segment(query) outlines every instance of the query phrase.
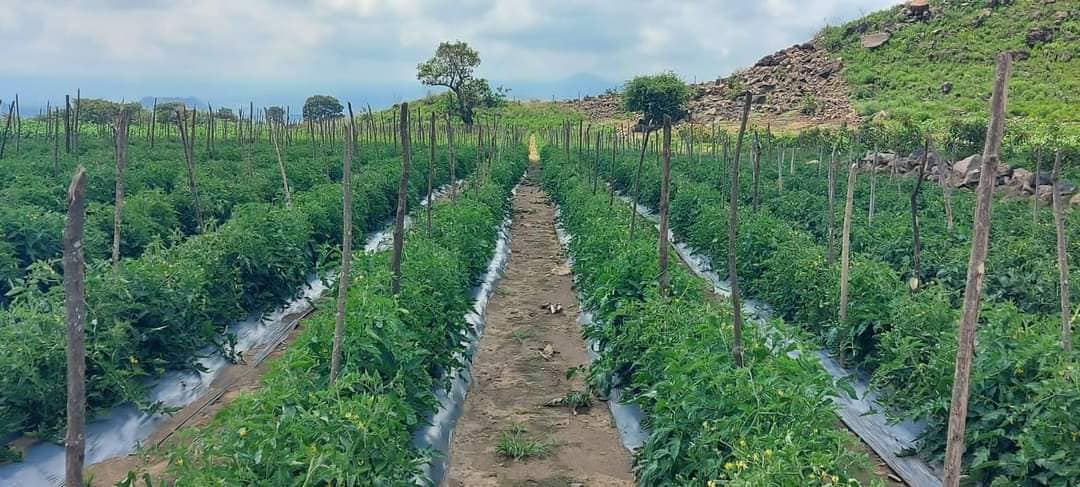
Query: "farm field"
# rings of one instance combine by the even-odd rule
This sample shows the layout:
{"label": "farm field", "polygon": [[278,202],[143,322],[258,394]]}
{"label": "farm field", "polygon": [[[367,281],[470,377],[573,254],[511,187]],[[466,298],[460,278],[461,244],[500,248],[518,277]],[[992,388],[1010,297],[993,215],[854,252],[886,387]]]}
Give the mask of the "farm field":
{"label": "farm field", "polygon": [[1080,128],[1076,120],[1080,10],[1070,2],[929,0],[742,4],[699,2],[566,5],[525,1],[467,4],[452,13],[425,2],[318,2],[267,7],[256,1],[194,3],[13,5],[0,42],[20,44],[0,87],[0,486],[632,486],[1080,486],[1080,354],[1074,345],[1080,283]]}

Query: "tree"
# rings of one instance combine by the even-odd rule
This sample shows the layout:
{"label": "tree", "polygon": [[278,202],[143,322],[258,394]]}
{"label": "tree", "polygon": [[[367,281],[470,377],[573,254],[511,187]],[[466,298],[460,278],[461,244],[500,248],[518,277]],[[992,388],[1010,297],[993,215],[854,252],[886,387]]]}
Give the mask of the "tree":
{"label": "tree", "polygon": [[326,95],[314,95],[307,98],[303,107],[303,116],[305,120],[312,121],[322,121],[342,116],[344,106],[335,97]]}
{"label": "tree", "polygon": [[634,78],[625,84],[623,94],[623,103],[625,108],[630,111],[643,113],[643,117],[646,124],[651,127],[662,122],[665,116],[670,117],[673,123],[679,121],[687,116],[686,104],[691,94],[690,88],[675,74],[670,72],[656,75],[640,76]]}
{"label": "tree", "polygon": [[128,118],[142,110],[140,103],[119,103],[102,99],[82,99],[77,102],[80,121],[93,123],[99,125],[104,125],[113,123],[122,110]]}
{"label": "tree", "polygon": [[434,56],[426,62],[417,65],[417,79],[425,85],[446,87],[452,92],[456,102],[458,114],[466,125],[472,125],[475,108],[486,100],[490,101],[501,96],[505,97],[505,92],[493,93],[487,80],[474,77],[474,71],[481,61],[478,53],[464,42],[444,42],[439,45]]}
{"label": "tree", "polygon": [[234,111],[230,108],[220,107],[215,113],[215,117],[219,119],[233,121],[237,120],[237,116]]}
{"label": "tree", "polygon": [[278,125],[283,125],[285,122],[285,111],[283,107],[277,106],[270,106],[266,111],[266,118],[271,122]]}

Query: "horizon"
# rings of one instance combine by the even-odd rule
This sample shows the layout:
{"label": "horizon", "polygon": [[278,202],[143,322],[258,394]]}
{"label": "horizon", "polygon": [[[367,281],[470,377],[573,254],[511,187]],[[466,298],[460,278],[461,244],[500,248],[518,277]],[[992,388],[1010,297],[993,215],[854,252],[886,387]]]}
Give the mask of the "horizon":
{"label": "horizon", "polygon": [[172,0],[93,0],[85,2],[0,0],[10,14],[0,21],[0,43],[15,46],[0,84],[0,96],[6,104],[19,93],[21,114],[30,115],[80,89],[84,98],[125,99],[193,97],[216,106],[263,105],[299,106],[311,94],[329,94],[344,101],[381,107],[443,90],[418,83],[414,66],[430,57],[440,41],[464,40],[479,51],[482,61],[477,74],[510,89],[510,100],[572,99],[618,88],[633,75],[673,71],[689,83],[716,79],[755,62],[766,54],[808,40],[826,24],[838,24],[899,2],[891,0],[769,0],[748,5],[734,0],[694,0],[672,5],[656,0],[628,2],[541,2],[537,0],[468,0],[452,7],[430,0],[316,0],[302,6],[271,0],[271,7],[257,0],[241,0],[224,4],[211,0],[195,0],[186,6]]}

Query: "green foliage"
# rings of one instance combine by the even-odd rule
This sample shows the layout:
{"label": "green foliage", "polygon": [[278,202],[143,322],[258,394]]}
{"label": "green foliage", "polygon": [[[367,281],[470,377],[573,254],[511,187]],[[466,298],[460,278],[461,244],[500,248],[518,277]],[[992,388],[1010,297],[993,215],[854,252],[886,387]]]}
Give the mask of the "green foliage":
{"label": "green foliage", "polygon": [[[286,113],[284,108],[280,106],[272,106],[267,108],[265,113],[266,119],[276,124],[280,125],[286,123],[285,119]],[[308,105],[305,103],[305,107]],[[337,112],[340,114],[340,110]],[[314,114],[311,116],[315,116]]]}
{"label": "green foliage", "polygon": [[532,438],[528,436],[527,431],[523,426],[515,424],[509,430],[501,432],[496,444],[496,453],[500,456],[518,461],[526,460],[530,458],[546,456],[549,452],[549,447],[546,443]]}
{"label": "green foliage", "polygon": [[623,88],[623,105],[626,110],[634,112],[642,112],[646,121],[652,124],[663,123],[664,117],[670,117],[673,122],[680,120],[687,116],[686,106],[691,94],[689,87],[675,74],[670,72],[656,75],[638,76],[627,82]]}
{"label": "green foliage", "polygon": [[[731,357],[731,310],[728,302],[709,300],[700,280],[678,267],[672,269],[671,299],[660,299],[656,286],[657,233],[646,223],[631,241],[626,236],[629,208],[624,205],[609,206],[606,195],[594,194],[577,161],[566,161],[562,149],[544,148],[545,186],[560,205],[560,222],[572,236],[570,243],[577,289],[595,321],[584,332],[601,349],[601,358],[590,367],[590,383],[603,393],[618,385],[624,389],[623,398],[641,405],[649,419],[650,437],[634,458],[637,481],[643,485],[702,485],[713,482],[734,485],[792,485],[854,483],[867,472],[867,458],[853,449],[853,437],[836,428],[830,396],[839,394],[811,355],[787,355],[798,343],[773,346],[752,325],[744,329],[747,367],[736,368]],[[680,185],[673,199],[672,227],[693,226],[696,237],[726,249],[714,239],[719,233],[714,211],[690,211],[695,202],[719,200],[705,189]],[[753,259],[757,241],[768,247],[772,235],[754,232],[745,244],[740,242],[740,259]],[[643,187],[655,188],[655,167],[643,176]],[[615,167],[636,165],[636,155],[619,161]],[[623,167],[615,184],[625,188],[624,174],[634,174]],[[652,192],[643,201],[652,205]]]}
{"label": "green foliage", "polygon": [[[1060,3],[1048,3],[1037,0],[1015,0],[987,10],[983,2],[934,2],[934,16],[926,22],[904,22],[900,4],[839,26],[826,27],[820,34],[819,43],[844,61],[844,75],[855,94],[870,92],[872,96],[856,96],[853,101],[857,111],[867,117],[884,110],[891,117],[921,121],[986,114],[995,54],[1002,51],[1025,52],[1029,58],[1015,61],[1009,88],[1009,114],[1011,118],[1026,118],[1054,123],[1065,123],[1068,131],[1076,132],[1077,127],[1072,108],[1080,104],[1080,56],[1076,56],[1074,40],[1080,31],[1080,18],[1073,12],[1060,21],[1053,20],[1058,13],[1070,11]],[[862,32],[892,30],[890,41],[874,49],[862,48],[859,43]],[[1053,41],[1032,46],[1025,42],[1025,34],[1034,27],[1050,28],[1054,35]],[[942,89],[948,82],[951,89]]]}
{"label": "green foliage", "polygon": [[480,55],[464,41],[442,42],[437,48],[434,56],[427,61],[417,64],[417,80],[426,85],[447,87],[453,95],[446,95],[455,99],[451,105],[466,125],[472,125],[476,107],[498,107],[504,103],[508,90],[501,88],[493,91],[486,79],[476,77],[474,71],[481,63]]}
{"label": "green foliage", "polygon": [[337,98],[327,95],[313,95],[306,98],[303,108],[303,116],[305,120],[312,121],[323,121],[342,116],[344,108]]}

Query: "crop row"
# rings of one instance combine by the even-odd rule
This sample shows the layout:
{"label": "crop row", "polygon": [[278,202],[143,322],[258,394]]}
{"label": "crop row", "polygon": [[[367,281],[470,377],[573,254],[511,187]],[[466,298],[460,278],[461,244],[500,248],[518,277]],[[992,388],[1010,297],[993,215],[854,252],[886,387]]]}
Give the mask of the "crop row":
{"label": "crop row", "polygon": [[348,296],[342,372],[335,385],[329,385],[330,353],[335,323],[333,307],[320,308],[282,357],[274,362],[259,391],[243,396],[228,406],[206,428],[194,430],[170,452],[171,472],[179,485],[248,484],[289,485],[408,485],[420,476],[420,467],[431,454],[410,446],[410,436],[438,406],[432,388],[448,386],[448,372],[463,365],[464,340],[470,329],[464,317],[471,307],[469,290],[478,282],[495,247],[499,226],[509,211],[509,193],[524,171],[525,153],[515,148],[481,177],[474,176],[467,188],[453,203],[438,203],[434,208],[431,235],[419,225],[407,233],[403,252],[401,295],[390,293],[389,253],[355,254]]}
{"label": "crop row", "polygon": [[[295,295],[322,255],[341,240],[341,184],[325,183],[295,195],[292,209],[265,203],[238,204],[229,220],[212,231],[197,235],[170,247],[152,246],[139,258],[126,260],[116,272],[102,262],[91,263],[87,273],[87,399],[91,413],[121,401],[143,401],[145,378],[157,376],[169,369],[194,367],[198,352],[212,345],[228,350],[228,337],[221,336],[227,324],[250,313],[258,313]],[[65,407],[63,294],[56,282],[61,278],[49,266],[39,266],[30,271],[28,286],[0,316],[0,418],[0,438],[14,432],[35,431],[49,435],[61,430]],[[353,223],[357,229],[372,230],[385,222],[395,210],[401,159],[389,157],[368,163],[354,173]],[[426,190],[426,164],[414,164],[408,198],[415,204]],[[435,182],[442,185],[448,181],[447,159],[440,155]],[[474,160],[468,156],[457,161],[459,174],[471,172]]]}
{"label": "crop row", "polygon": [[[10,282],[18,284],[32,264],[41,260],[52,261],[57,269],[61,248],[61,236],[66,206],[67,178],[54,174],[50,156],[51,145],[30,138],[19,154],[9,154],[0,165],[6,176],[0,184],[0,199],[5,202],[0,211],[0,229],[5,239],[0,245],[0,292],[7,294]],[[128,148],[120,250],[123,258],[137,257],[156,240],[172,245],[197,232],[197,218],[179,143],[160,141],[153,150],[144,141],[137,141]],[[282,201],[282,185],[273,150],[265,144],[258,146],[226,144],[196,163],[201,213],[210,228],[230,219],[234,208],[247,203],[269,203]],[[88,171],[88,202],[84,247],[87,260],[109,259],[113,234],[113,212],[115,177],[112,146],[91,138],[82,150],[81,159]],[[295,193],[340,180],[340,158],[332,156],[313,157],[306,147],[292,146],[283,149],[290,186]],[[358,161],[369,161],[393,155],[391,148],[368,144],[358,149]],[[75,162],[69,155],[60,164],[61,174],[70,174]]]}
{"label": "crop row", "polygon": [[[924,210],[924,265],[929,283],[914,293],[907,285],[901,239],[910,238],[910,214],[896,193],[881,192],[873,225],[860,218],[853,222],[850,302],[847,321],[838,320],[840,263],[829,263],[823,237],[821,184],[799,169],[809,183],[786,177],[784,195],[767,192],[757,213],[743,205],[736,244],[739,275],[749,294],[770,304],[780,316],[814,333],[844,361],[869,371],[885,402],[898,417],[927,422],[920,449],[931,458],[939,458],[944,449],[953,374],[959,308],[955,296],[966,266],[968,225],[960,224],[970,213],[965,202],[957,206],[957,227],[951,235],[943,228],[937,231]],[[966,466],[971,478],[1056,485],[1080,475],[1080,419],[1075,413],[1080,407],[1080,380],[1075,369],[1077,354],[1063,355],[1059,341],[1059,316],[1024,311],[1049,307],[1050,272],[1056,273],[1055,263],[1038,252],[1025,251],[1024,245],[1048,237],[1032,234],[1030,226],[1017,222],[1031,213],[1012,209],[1016,202],[999,204],[1004,210],[997,213],[987,285],[990,297],[983,302],[972,381],[966,440]],[[673,165],[671,227],[679,237],[716,262],[726,261],[728,205],[715,170],[710,173],[684,160]],[[642,176],[643,204],[657,205],[659,176],[655,167],[648,167]],[[626,158],[615,163],[614,185],[630,188],[635,160]],[[877,190],[900,183],[883,177],[877,181]],[[1026,294],[1030,281],[1043,282],[1042,287]]]}
{"label": "crop row", "polygon": [[[645,485],[855,485],[868,479],[869,458],[856,450],[857,439],[837,428],[831,396],[839,393],[811,354],[787,354],[800,346],[798,342],[771,343],[754,327],[745,331],[745,367],[737,367],[731,357],[732,321],[730,302],[717,300],[700,280],[681,267],[672,268],[671,298],[663,299],[658,294],[657,232],[649,226],[628,239],[629,207],[621,203],[612,205],[607,194],[596,194],[575,161],[568,162],[560,149],[544,149],[546,187],[560,205],[560,221],[572,235],[570,246],[577,287],[585,307],[595,312],[595,323],[584,331],[601,348],[601,358],[591,366],[590,383],[605,392],[617,385],[625,389],[623,397],[643,407],[651,434],[635,458],[638,483]],[[774,321],[772,327],[787,328],[781,321]]]}

